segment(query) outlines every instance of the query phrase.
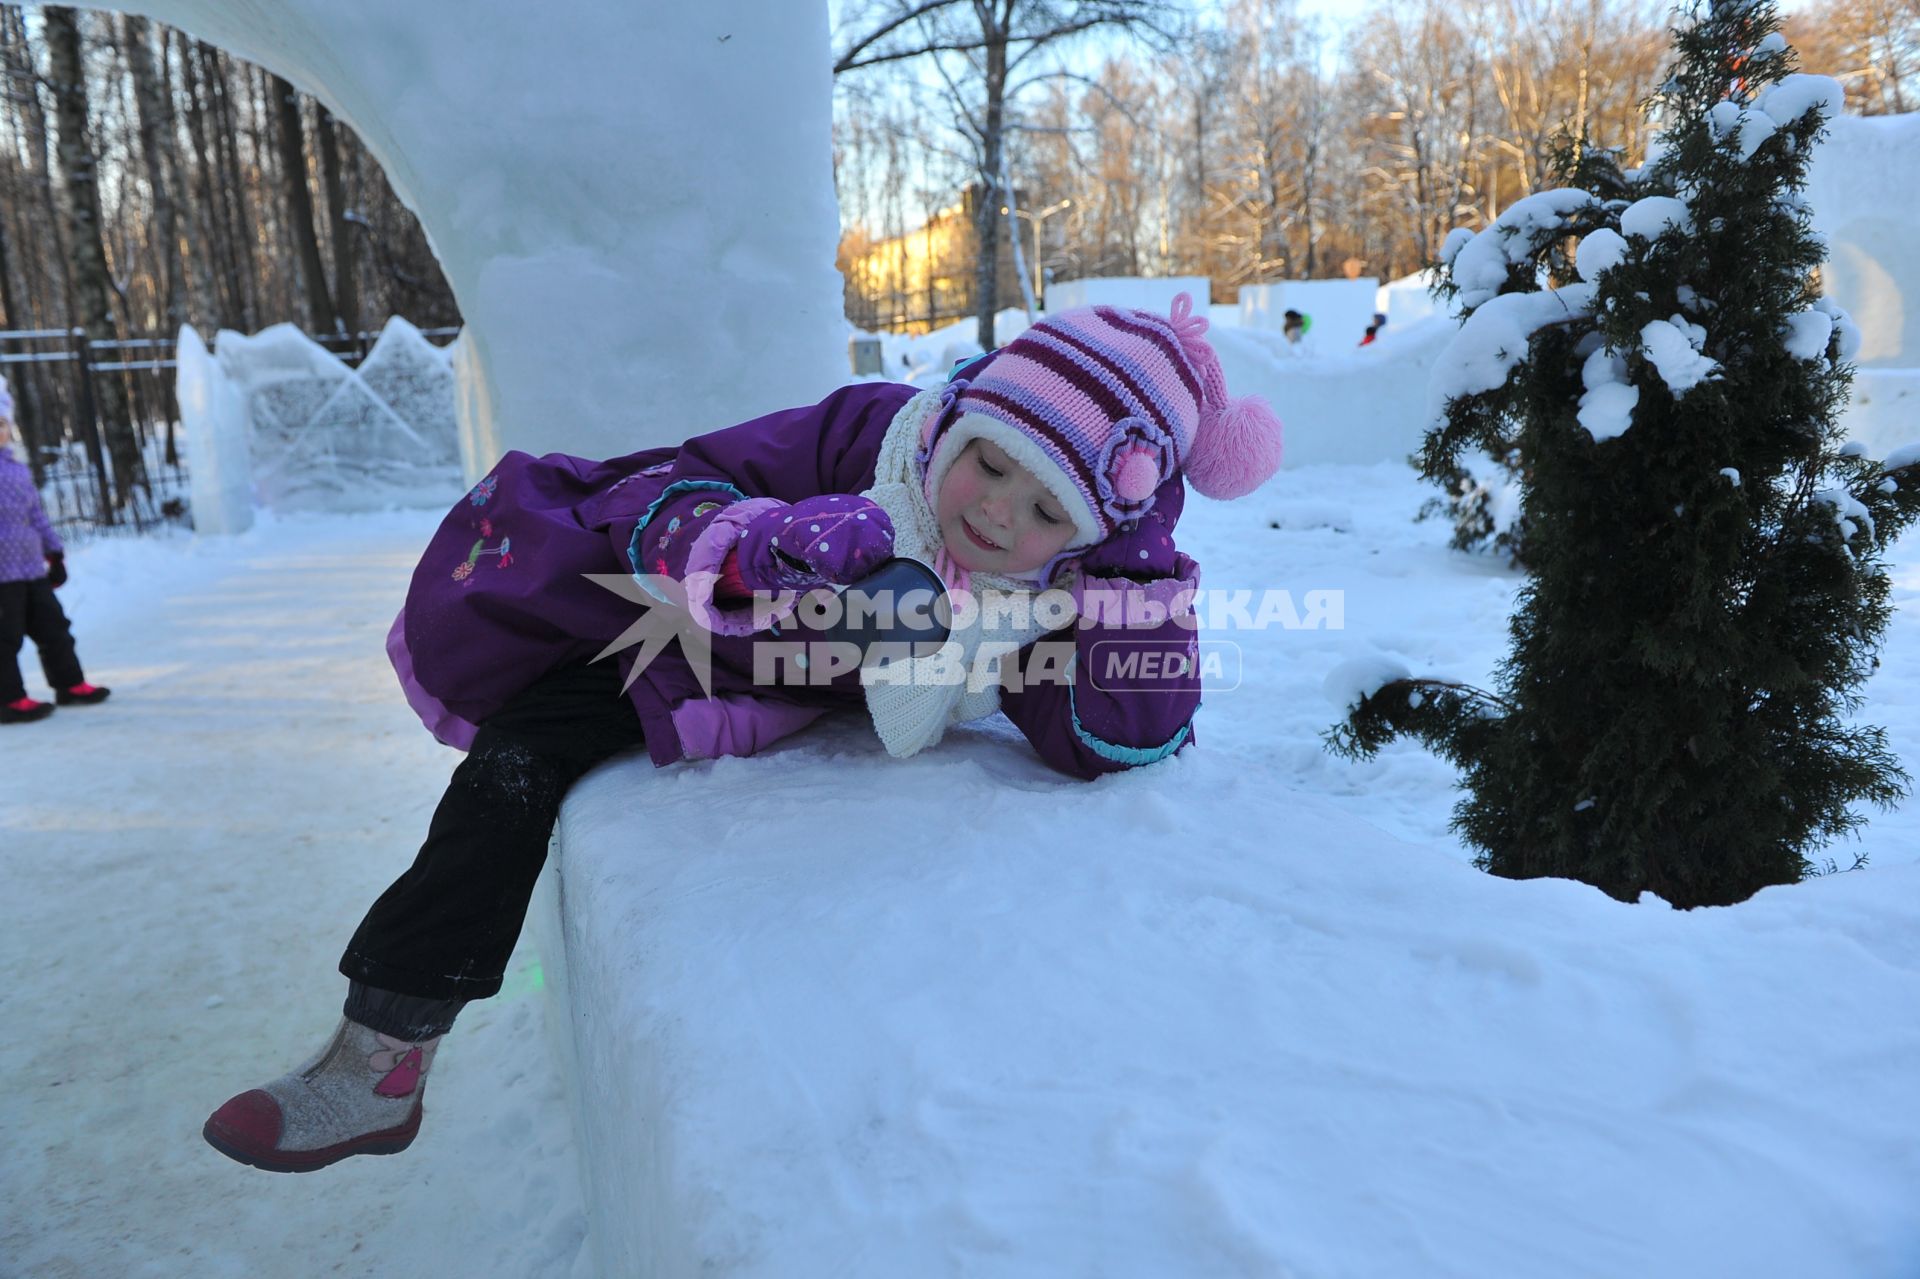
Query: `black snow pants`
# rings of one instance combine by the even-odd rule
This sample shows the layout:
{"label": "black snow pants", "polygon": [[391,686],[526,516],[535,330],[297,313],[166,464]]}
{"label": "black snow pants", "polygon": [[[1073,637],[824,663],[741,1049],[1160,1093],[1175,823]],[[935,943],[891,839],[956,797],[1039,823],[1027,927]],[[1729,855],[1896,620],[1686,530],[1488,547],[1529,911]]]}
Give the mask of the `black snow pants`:
{"label": "black snow pants", "polygon": [[48,576],[31,580],[0,583],[0,704],[16,701],[27,697],[17,660],[24,638],[31,638],[37,647],[44,676],[56,692],[85,682],[69,625]]}
{"label": "black snow pants", "polygon": [[545,674],[480,725],[467,757],[455,769],[413,865],[376,900],[345,949],[339,970],[351,980],[346,1015],[383,1033],[415,1040],[445,1031],[464,1002],[497,994],[519,934],[563,798],[574,782],[605,758],[644,742],[638,715],[622,691],[615,662],[563,666]]}

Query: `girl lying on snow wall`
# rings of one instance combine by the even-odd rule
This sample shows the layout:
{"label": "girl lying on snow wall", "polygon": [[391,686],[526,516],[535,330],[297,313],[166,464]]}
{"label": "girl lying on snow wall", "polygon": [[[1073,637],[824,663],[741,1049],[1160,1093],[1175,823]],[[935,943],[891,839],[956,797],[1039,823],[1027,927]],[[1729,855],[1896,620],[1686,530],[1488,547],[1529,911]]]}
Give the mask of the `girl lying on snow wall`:
{"label": "girl lying on snow wall", "polygon": [[[388,648],[411,704],[441,741],[465,749],[414,865],[374,903],[339,962],[350,983],[342,1021],[325,1047],[299,1070],[226,1101],[205,1124],[205,1139],[229,1157],[270,1171],[307,1171],[355,1154],[399,1152],[417,1135],[425,1075],[463,1003],[498,993],[564,795],[575,780],[609,755],[644,743],[654,763],[755,752],[835,708],[864,707],[888,753],[907,757],[938,743],[948,726],[1003,711],[1054,768],[1084,779],[1153,762],[1191,744],[1200,686],[1192,670],[1119,691],[1094,686],[1089,649],[1107,639],[1190,656],[1194,632],[1177,619],[1124,630],[1125,619],[1166,614],[1198,581],[1197,565],[1172,544],[1188,478],[1203,495],[1225,499],[1251,492],[1279,467],[1281,425],[1259,399],[1228,400],[1219,363],[1184,293],[1166,316],[1104,306],[1068,311],[1036,324],[1010,345],[965,365],[938,391],[884,383],[852,384],[812,407],[780,412],[664,448],[603,461],[509,453],[442,522],[415,574]],[[1070,592],[1084,624],[1052,634],[1076,656],[1066,679],[986,685],[865,680],[859,667],[821,683],[755,684],[751,651],[768,596],[854,582],[894,554],[930,562],[955,594]],[[636,605],[583,575],[632,573],[644,585],[683,583],[687,609],[712,631],[711,697],[679,650],[666,648],[636,672],[630,650],[614,663],[592,661],[636,620]],[[947,649],[966,659],[989,644],[1025,671],[1047,633],[1028,610],[960,607]]]}

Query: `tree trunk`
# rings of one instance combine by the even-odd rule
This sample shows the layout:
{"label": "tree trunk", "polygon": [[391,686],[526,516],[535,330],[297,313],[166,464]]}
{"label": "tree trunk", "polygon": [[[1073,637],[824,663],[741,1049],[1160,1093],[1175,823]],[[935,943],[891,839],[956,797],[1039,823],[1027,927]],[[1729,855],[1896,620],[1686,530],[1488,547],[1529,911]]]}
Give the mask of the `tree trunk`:
{"label": "tree trunk", "polygon": [[196,159],[196,184],[201,212],[208,226],[206,259],[213,286],[210,292],[220,327],[245,328],[245,298],[225,202],[215,186],[219,165],[213,133],[211,76],[215,73],[208,47],[196,41],[182,45],[181,62],[188,113],[188,129]]}
{"label": "tree trunk", "polygon": [[258,328],[258,277],[255,264],[254,231],[247,201],[248,185],[239,155],[238,140],[239,124],[231,96],[232,69],[228,59],[220,50],[201,44],[211,74],[207,76],[213,110],[214,140],[220,154],[222,177],[219,191],[232,232],[235,274],[238,284],[242,327],[250,332]]}
{"label": "tree trunk", "polygon": [[[189,318],[217,313],[210,257],[211,237],[201,237],[189,196],[193,184],[192,167],[200,152],[184,157],[177,147],[177,131],[172,124],[177,106],[173,68],[176,31],[162,25],[159,68],[161,94],[167,121],[165,152],[175,196],[186,203],[183,219],[177,227],[180,238],[183,271],[182,286],[185,297],[183,323]],[[193,85],[184,39],[180,44],[181,86],[191,107],[193,103]]]}
{"label": "tree trunk", "polygon": [[[188,317],[185,269],[173,195],[177,182],[168,172],[174,134],[170,102],[163,94],[154,63],[149,25],[145,17],[127,16],[122,19],[122,38],[136,102],[140,148],[148,177],[159,268],[159,308],[162,330],[170,336],[177,333]],[[158,388],[160,421],[164,423],[166,464],[179,464],[174,427],[179,415],[172,379],[162,379]]]}
{"label": "tree trunk", "polygon": [[72,265],[61,235],[62,214],[53,181],[48,122],[38,94],[32,87],[37,76],[27,44],[27,32],[20,10],[16,7],[12,11],[8,43],[22,51],[24,64],[16,68],[25,91],[18,96],[25,111],[28,143],[34,165],[34,179],[52,238],[61,295],[70,314],[73,305]]}
{"label": "tree trunk", "polygon": [[251,162],[249,177],[257,252],[256,299],[260,325],[268,325],[283,316],[306,327],[312,327],[304,292],[293,265],[299,255],[286,216],[286,190],[276,137],[279,130],[265,73],[251,64],[228,59],[240,71],[241,106]]}
{"label": "tree trunk", "polygon": [[361,327],[357,286],[356,253],[352,224],[348,218],[348,208],[340,154],[333,118],[324,105],[317,104],[316,135],[328,208],[329,233],[334,254],[333,298],[339,318],[348,333],[357,333]]}
{"label": "tree trunk", "polygon": [[[12,266],[8,231],[4,224],[4,210],[0,210],[0,308],[4,309],[4,325],[11,329],[28,327],[18,306],[12,282]],[[43,482],[43,458],[39,448],[38,415],[33,413],[22,416],[16,408],[13,419],[26,451],[36,484]],[[25,391],[25,386],[13,389]]]}
{"label": "tree trunk", "polygon": [[983,188],[982,197],[976,211],[976,238],[979,256],[976,265],[976,289],[977,339],[984,352],[996,348],[995,319],[998,307],[997,287],[1001,197],[999,193],[1005,105],[1004,100],[1008,57],[1007,24],[995,16],[991,5],[981,5],[980,9],[986,46],[986,97],[980,172]]}
{"label": "tree trunk", "polygon": [[[29,188],[33,199],[22,198],[13,206],[19,210],[20,242],[25,250],[14,258],[24,290],[24,308],[18,313],[9,307],[10,322],[16,327],[36,328],[64,322],[72,310],[66,256],[61,249],[56,205],[51,187],[45,119],[35,88],[36,78],[21,7],[14,5],[0,6],[0,45],[4,46],[4,60],[16,89],[5,97],[16,139],[27,149],[20,159],[19,180]],[[48,374],[49,365],[29,363],[18,366],[12,381],[15,393],[38,428],[42,445],[58,440],[64,433],[54,427],[63,393]],[[49,289],[58,292],[59,303],[48,301]],[[35,456],[37,477],[45,458]],[[44,243],[54,246],[51,252],[38,251]],[[51,270],[44,259],[53,257]]]}
{"label": "tree trunk", "polygon": [[173,192],[175,184],[165,170],[174,134],[170,103],[161,91],[152,56],[149,24],[146,18],[128,15],[122,18],[122,33],[137,105],[140,146],[151,192],[155,234],[159,242],[163,285],[163,313],[168,333],[176,332],[187,318],[184,262],[176,220]]}
{"label": "tree trunk", "polygon": [[[101,234],[101,215],[95,158],[87,135],[88,105],[77,16],[72,8],[50,6],[44,10],[44,27],[49,49],[49,77],[55,98],[58,147],[64,180],[75,298],[87,341],[110,341],[116,338],[112,292]],[[144,484],[142,461],[119,378],[94,379],[91,392],[112,464],[113,510],[124,508],[135,489]]]}
{"label": "tree trunk", "polygon": [[[1318,160],[1318,142],[1309,140],[1306,149],[1305,162],[1302,166],[1300,177],[1300,210],[1306,238],[1306,247],[1304,261],[1304,279],[1318,279],[1317,244],[1313,207],[1315,170]],[[1309,112],[1315,108],[1308,106]]]}
{"label": "tree trunk", "polygon": [[299,259],[308,300],[308,309],[315,334],[330,334],[340,331],[328,285],[314,224],[312,195],[308,182],[302,116],[298,95],[288,82],[276,75],[268,80],[277,126],[275,131],[282,171],[288,221]]}

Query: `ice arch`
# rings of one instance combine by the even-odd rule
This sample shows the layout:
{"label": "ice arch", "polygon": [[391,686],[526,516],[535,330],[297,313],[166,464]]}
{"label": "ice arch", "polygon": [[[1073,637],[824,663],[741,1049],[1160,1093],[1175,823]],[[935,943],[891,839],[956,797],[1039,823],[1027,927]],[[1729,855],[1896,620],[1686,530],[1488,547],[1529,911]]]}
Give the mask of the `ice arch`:
{"label": "ice arch", "polygon": [[[1813,206],[1814,227],[1828,239],[1829,259],[1823,270],[1826,291],[1849,312],[1863,333],[1857,364],[1864,370],[1920,367],[1920,251],[1916,251],[1911,216],[1920,192],[1920,113],[1901,115],[1865,118],[1844,116],[1829,121],[1829,134],[1813,153],[1805,196]],[[1856,385],[1854,401],[1873,393],[1873,387]],[[1910,435],[1910,421],[1899,427]]]}
{"label": "ice arch", "polygon": [[462,452],[469,472],[484,470],[507,448],[608,455],[666,442],[777,406],[818,398],[843,371],[840,283],[833,264],[836,218],[830,166],[830,48],[825,6],[714,0],[698,5],[608,3],[547,9],[499,0],[144,0],[96,6],[146,14],[264,65],[319,98],[358,132],[424,226],[467,319],[471,345],[461,369]]}

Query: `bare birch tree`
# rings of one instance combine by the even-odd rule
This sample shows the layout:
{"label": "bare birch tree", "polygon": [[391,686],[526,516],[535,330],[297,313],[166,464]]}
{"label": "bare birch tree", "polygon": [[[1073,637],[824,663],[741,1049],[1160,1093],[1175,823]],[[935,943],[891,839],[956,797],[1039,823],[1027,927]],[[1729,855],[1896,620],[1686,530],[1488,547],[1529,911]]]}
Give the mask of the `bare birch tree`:
{"label": "bare birch tree", "polygon": [[[54,96],[58,154],[60,158],[69,248],[73,258],[73,290],[76,319],[91,341],[113,341],[117,336],[112,290],[103,239],[98,171],[88,131],[88,98],[78,17],[73,8],[49,7],[44,10],[45,33],[49,51],[48,80]],[[119,380],[99,379],[91,388],[111,466],[111,509],[124,507],[145,478],[142,458]]]}
{"label": "bare birch tree", "polygon": [[928,59],[950,87],[959,128],[972,148],[981,195],[974,212],[976,243],[975,303],[980,343],[985,350],[995,346],[994,319],[998,309],[998,271],[1002,204],[1013,195],[1006,187],[1004,158],[1009,120],[1008,92],[1012,76],[1037,52],[1098,28],[1149,31],[1171,11],[1163,0],[884,0],[856,12],[843,26],[845,41],[833,67],[836,75],[878,65]]}
{"label": "bare birch tree", "polygon": [[152,55],[150,26],[145,18],[128,14],[121,19],[121,38],[137,102],[141,158],[147,180],[163,284],[164,326],[171,332],[185,322],[188,314],[184,259],[175,214],[175,178],[170,171],[173,153],[169,145],[174,131],[171,104],[163,93]]}

